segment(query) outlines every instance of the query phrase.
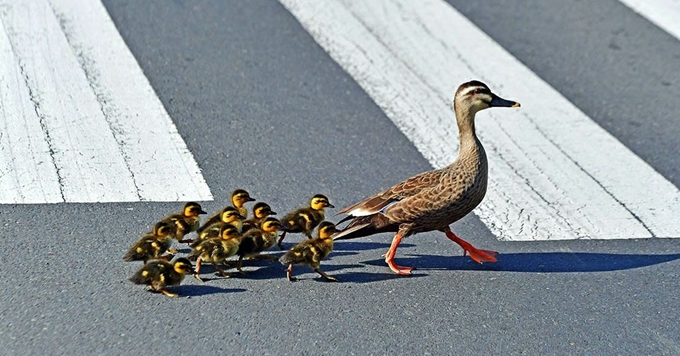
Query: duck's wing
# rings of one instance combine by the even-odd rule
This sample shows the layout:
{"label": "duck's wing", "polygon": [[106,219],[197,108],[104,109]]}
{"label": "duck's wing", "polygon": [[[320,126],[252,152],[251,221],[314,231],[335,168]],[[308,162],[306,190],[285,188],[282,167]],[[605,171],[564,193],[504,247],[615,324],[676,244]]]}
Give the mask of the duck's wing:
{"label": "duck's wing", "polygon": [[388,189],[373,196],[367,198],[355,204],[341,210],[336,214],[347,214],[351,216],[362,216],[371,215],[379,212],[392,203],[411,197],[428,188],[440,184],[444,171],[441,169],[421,173],[395,185]]}

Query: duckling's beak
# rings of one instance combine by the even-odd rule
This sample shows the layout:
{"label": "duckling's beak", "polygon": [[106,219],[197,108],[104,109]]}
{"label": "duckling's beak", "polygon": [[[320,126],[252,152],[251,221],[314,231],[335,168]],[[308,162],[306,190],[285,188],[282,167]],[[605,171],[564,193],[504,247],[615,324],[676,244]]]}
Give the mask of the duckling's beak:
{"label": "duckling's beak", "polygon": [[269,215],[277,215],[277,213],[273,211],[271,211],[270,210]]}
{"label": "duckling's beak", "polygon": [[328,202],[327,207],[331,208],[335,208],[335,206],[329,203]]}
{"label": "duckling's beak", "polygon": [[207,214],[207,212],[201,209],[198,213],[199,214]]}
{"label": "duckling's beak", "polygon": [[520,103],[513,101],[508,100],[501,98],[494,94],[492,94],[492,99],[490,103],[489,104],[490,107],[520,107]]}
{"label": "duckling's beak", "polygon": [[251,197],[250,196],[247,200],[247,202],[257,201],[256,200],[256,199]]}

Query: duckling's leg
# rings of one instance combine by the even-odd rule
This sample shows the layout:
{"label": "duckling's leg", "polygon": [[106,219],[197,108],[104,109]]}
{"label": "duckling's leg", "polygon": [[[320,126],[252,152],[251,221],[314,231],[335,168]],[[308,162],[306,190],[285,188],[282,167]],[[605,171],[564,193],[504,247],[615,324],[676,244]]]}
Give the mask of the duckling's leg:
{"label": "duckling's leg", "polygon": [[283,249],[282,243],[286,235],[286,231],[283,231],[277,243],[277,247],[278,246],[280,250],[284,250]]}
{"label": "duckling's leg", "polygon": [[287,274],[287,278],[290,282],[294,282],[298,280],[297,278],[293,277],[292,276],[292,271],[293,265],[292,262],[286,270]]}
{"label": "duckling's leg", "polygon": [[495,251],[478,249],[476,248],[468,242],[460,238],[451,231],[449,227],[442,231],[444,231],[447,237],[458,244],[463,248],[464,252],[464,257],[468,252],[471,258],[475,261],[479,263],[488,262],[497,262],[497,258],[493,257],[499,253]]}
{"label": "duckling's leg", "polygon": [[246,274],[246,272],[242,270],[242,264],[243,256],[239,256],[239,258],[237,262],[237,270],[242,274]]}
{"label": "duckling's leg", "polygon": [[196,262],[195,273],[193,276],[198,280],[202,282],[204,282],[203,281],[200,276],[200,272],[202,261],[201,257],[198,257]]}
{"label": "duckling's leg", "polygon": [[410,275],[414,268],[410,267],[405,267],[396,265],[393,261],[396,253],[397,248],[400,243],[402,239],[402,231],[399,231],[394,237],[390,247],[385,256],[385,261],[393,272],[402,275]]}
{"label": "duckling's leg", "polygon": [[228,273],[227,273],[215,263],[213,263],[214,266],[222,276],[229,278],[233,276],[232,275]]}
{"label": "duckling's leg", "polygon": [[327,280],[330,281],[334,282],[338,282],[338,279],[335,277],[329,275],[322,271],[318,268],[314,268],[315,271]]}

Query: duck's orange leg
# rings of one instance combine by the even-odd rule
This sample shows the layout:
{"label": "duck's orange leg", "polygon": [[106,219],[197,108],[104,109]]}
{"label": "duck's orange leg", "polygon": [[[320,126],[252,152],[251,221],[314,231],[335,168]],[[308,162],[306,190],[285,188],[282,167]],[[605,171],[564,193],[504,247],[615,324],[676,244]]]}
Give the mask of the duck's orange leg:
{"label": "duck's orange leg", "polygon": [[400,243],[402,239],[401,233],[397,233],[394,237],[390,247],[385,255],[385,261],[388,265],[392,271],[400,275],[410,275],[413,268],[409,267],[399,266],[395,264],[393,260],[395,256],[397,248]]}
{"label": "duck's orange leg", "polygon": [[499,253],[495,251],[478,249],[476,248],[468,242],[460,238],[447,228],[444,232],[449,239],[458,244],[463,248],[464,252],[464,256],[469,253],[470,257],[475,261],[479,263],[488,262],[497,262],[497,258],[493,257]]}

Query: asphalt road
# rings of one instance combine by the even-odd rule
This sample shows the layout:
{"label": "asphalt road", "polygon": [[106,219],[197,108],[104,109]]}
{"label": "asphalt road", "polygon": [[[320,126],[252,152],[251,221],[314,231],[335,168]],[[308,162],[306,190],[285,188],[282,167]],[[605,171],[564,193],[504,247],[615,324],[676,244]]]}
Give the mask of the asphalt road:
{"label": "asphalt road", "polygon": [[[203,284],[189,277],[177,290],[183,297],[171,300],[127,281],[139,264],[121,262],[122,253],[158,218],[181,208],[182,203],[116,203],[106,204],[0,205],[0,247],[3,251],[1,354],[198,354],[205,353],[266,354],[564,354],[680,355],[680,273],[680,240],[671,239],[588,241],[499,242],[474,215],[453,225],[456,232],[479,247],[501,251],[498,264],[476,265],[440,233],[426,233],[406,240],[399,249],[397,261],[417,268],[412,278],[392,275],[379,256],[387,250],[392,236],[384,235],[341,243],[322,268],[342,283],[324,283],[306,266],[294,269],[302,280],[292,284],[285,279],[284,266],[259,261],[248,265],[249,275],[226,279],[216,276]],[[232,190],[243,187],[281,213],[305,204],[313,193],[324,193],[339,208],[428,168],[429,164],[362,90],[316,43],[278,2],[256,0],[223,2],[195,1],[104,1],[109,13],[161,99],[202,170],[216,201],[203,203],[210,212],[225,205]],[[680,42],[614,1],[595,2],[532,1],[519,8],[512,2],[498,1],[479,3],[450,1],[454,6],[676,185],[680,183],[677,164],[678,128],[673,112],[680,112]],[[290,236],[287,247],[301,238]]]}

